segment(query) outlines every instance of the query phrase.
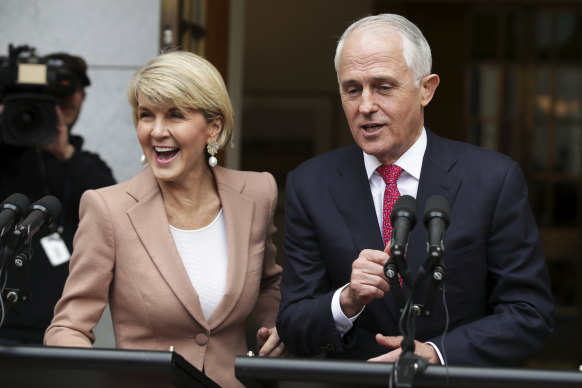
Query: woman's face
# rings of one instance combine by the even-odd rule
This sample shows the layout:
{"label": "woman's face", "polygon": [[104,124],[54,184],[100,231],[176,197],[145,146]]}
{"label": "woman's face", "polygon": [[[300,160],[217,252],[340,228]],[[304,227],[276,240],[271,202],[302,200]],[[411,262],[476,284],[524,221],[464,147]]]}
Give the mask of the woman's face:
{"label": "woman's face", "polygon": [[205,149],[208,142],[212,139],[216,139],[222,127],[222,118],[217,118],[208,123],[202,113],[195,111],[182,111],[173,105],[155,106],[144,103],[139,103],[137,111],[138,115],[137,134],[141,146],[154,175],[158,181],[180,183],[191,182],[190,177],[194,177],[207,168]]}

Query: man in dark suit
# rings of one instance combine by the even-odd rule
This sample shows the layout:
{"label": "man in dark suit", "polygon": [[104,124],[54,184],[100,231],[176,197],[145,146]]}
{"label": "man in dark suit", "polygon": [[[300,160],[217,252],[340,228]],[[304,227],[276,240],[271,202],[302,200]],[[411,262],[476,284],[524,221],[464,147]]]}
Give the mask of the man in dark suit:
{"label": "man in dark suit", "polygon": [[[427,41],[416,26],[401,16],[386,14],[364,18],[348,28],[338,43],[335,64],[343,107],[356,144],[332,151],[304,163],[288,174],[286,188],[285,260],[281,287],[282,297],[277,325],[280,336],[289,351],[299,356],[313,356],[323,352],[329,357],[395,362],[402,352],[399,326],[400,308],[384,272],[384,265],[389,259],[389,244],[383,240],[383,198],[386,185],[376,168],[382,165],[400,167],[396,193],[416,197],[417,213],[422,216],[427,198],[440,194],[450,203],[450,225],[447,230],[442,259],[446,268],[442,294],[436,299],[430,316],[421,315],[416,319],[415,354],[435,364],[512,365],[541,347],[553,330],[553,302],[543,250],[527,198],[527,188],[520,167],[508,157],[497,152],[442,138],[424,127],[424,108],[429,104],[440,81],[436,74],[431,74],[432,58]],[[427,256],[427,233],[421,219],[411,231],[405,262],[414,278]],[[429,281],[423,281],[415,291],[413,303],[424,304],[429,292]],[[411,284],[404,284],[400,290],[406,299],[410,294]]]}

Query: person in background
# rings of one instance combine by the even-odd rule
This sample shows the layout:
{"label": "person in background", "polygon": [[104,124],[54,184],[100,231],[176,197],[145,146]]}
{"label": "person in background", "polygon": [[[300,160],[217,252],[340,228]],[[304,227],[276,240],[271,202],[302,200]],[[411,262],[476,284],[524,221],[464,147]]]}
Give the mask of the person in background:
{"label": "person in background", "polygon": [[[15,193],[25,194],[32,203],[47,195],[53,195],[59,199],[62,205],[61,215],[51,227],[45,226],[35,234],[32,243],[32,257],[26,268],[30,299],[26,301],[19,300],[4,312],[4,321],[0,328],[0,344],[42,344],[44,332],[52,320],[54,308],[62,293],[65,281],[69,273],[69,258],[73,248],[73,238],[79,222],[79,204],[81,196],[85,191],[116,184],[110,167],[96,154],[83,149],[83,137],[70,133],[79,116],[85,96],[85,89],[91,84],[87,74],[87,65],[81,57],[65,53],[56,53],[43,57],[74,75],[73,93],[56,97],[56,125],[54,139],[48,144],[38,144],[29,146],[6,144],[0,137],[0,201]],[[7,287],[25,287],[19,270],[7,268]],[[42,244],[47,241],[64,249],[53,250]],[[0,116],[4,107],[0,105]]]}
{"label": "person in background", "polygon": [[[446,270],[443,286],[444,296],[436,297],[431,316],[421,315],[416,319],[415,354],[434,364],[507,365],[516,364],[541,347],[552,332],[554,302],[539,234],[528,202],[527,187],[518,164],[505,155],[479,147],[442,138],[424,126],[424,111],[431,100],[440,81],[438,75],[431,73],[432,61],[430,47],[419,29],[404,17],[392,13],[365,17],[351,25],[344,33],[337,46],[335,64],[342,104],[355,144],[326,153],[304,163],[288,174],[286,188],[284,249],[285,253],[277,329],[288,350],[298,356],[312,356],[324,352],[328,357],[396,362],[401,355],[402,331],[399,326],[401,304],[395,296],[400,292],[408,299],[415,278],[427,257],[427,231],[422,221],[427,200],[439,194],[450,204],[450,224],[446,232],[442,260]],[[383,270],[390,257],[390,206],[401,194],[414,197],[418,221],[411,231],[404,262],[414,278],[391,285]],[[412,303],[426,305],[430,282],[423,281],[416,290]]]}
{"label": "person in background", "polygon": [[233,110],[224,82],[215,67],[202,57],[187,52],[175,51],[159,55],[138,71],[131,82],[128,93],[139,142],[149,165],[130,180],[111,187],[86,192],[81,201],[81,219],[71,260],[71,272],[44,341],[45,345],[90,347],[95,340],[93,331],[108,301],[110,305],[117,347],[127,349],[168,350],[171,346],[188,361],[220,385],[226,387],[243,386],[234,375],[234,357],[247,353],[244,322],[251,313],[260,328],[257,337],[260,355],[279,356],[285,351],[274,326],[280,300],[279,286],[282,268],[275,263],[276,248],[271,240],[275,229],[273,218],[277,200],[277,187],[273,176],[268,173],[236,171],[219,166],[214,155],[231,141],[234,125]]}

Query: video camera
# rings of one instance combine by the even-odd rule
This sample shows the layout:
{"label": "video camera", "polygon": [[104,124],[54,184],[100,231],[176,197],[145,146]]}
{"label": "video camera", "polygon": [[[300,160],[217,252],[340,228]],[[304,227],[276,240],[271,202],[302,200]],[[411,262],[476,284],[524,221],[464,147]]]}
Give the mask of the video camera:
{"label": "video camera", "polygon": [[78,73],[71,69],[62,58],[48,56],[43,58],[37,56],[35,48],[27,45],[15,47],[9,44],[9,57],[0,57],[0,102],[4,107],[3,111],[0,116],[0,142],[15,146],[28,146],[48,144],[54,139],[57,120],[56,111],[56,97],[68,96],[73,94],[76,90],[78,81],[88,84],[88,78],[81,80]]}

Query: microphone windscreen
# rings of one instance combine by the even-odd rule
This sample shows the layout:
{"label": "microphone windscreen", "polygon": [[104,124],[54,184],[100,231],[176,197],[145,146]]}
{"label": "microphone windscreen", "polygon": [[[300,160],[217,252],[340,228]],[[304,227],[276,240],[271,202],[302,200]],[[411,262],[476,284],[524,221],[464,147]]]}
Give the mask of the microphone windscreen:
{"label": "microphone windscreen", "polygon": [[24,194],[18,193],[14,193],[4,200],[0,206],[0,210],[7,208],[12,209],[16,214],[18,218],[28,209],[30,205],[30,201]]}
{"label": "microphone windscreen", "polygon": [[393,207],[391,214],[391,221],[393,222],[396,217],[403,216],[409,218],[413,223],[416,222],[416,202],[415,198],[409,195],[403,195],[398,198]]}
{"label": "microphone windscreen", "polygon": [[428,199],[425,205],[424,220],[425,225],[431,218],[436,217],[442,218],[447,226],[449,222],[450,206],[448,200],[444,197],[440,195],[435,195]]}
{"label": "microphone windscreen", "polygon": [[31,211],[36,210],[40,210],[44,212],[47,218],[47,222],[54,219],[58,218],[61,212],[62,208],[61,203],[57,197],[50,195],[48,195],[43,197],[31,205],[29,210]]}

